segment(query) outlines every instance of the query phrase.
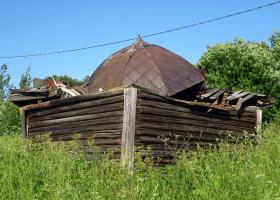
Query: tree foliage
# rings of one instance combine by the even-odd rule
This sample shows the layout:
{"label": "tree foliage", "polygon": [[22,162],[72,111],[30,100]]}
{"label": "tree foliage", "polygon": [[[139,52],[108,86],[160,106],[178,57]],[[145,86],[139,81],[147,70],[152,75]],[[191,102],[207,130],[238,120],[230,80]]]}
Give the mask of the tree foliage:
{"label": "tree foliage", "polygon": [[20,132],[20,123],[19,110],[17,106],[10,102],[6,101],[7,102],[2,102],[0,105],[0,123],[1,125],[0,136],[3,135],[16,134]]}
{"label": "tree foliage", "polygon": [[7,74],[7,70],[8,68],[6,64],[3,64],[0,68],[0,102],[2,102],[7,96],[8,91],[10,87],[9,83],[10,81],[10,76],[11,75]]}
{"label": "tree foliage", "polygon": [[48,78],[53,78],[57,81],[61,82],[67,86],[71,87],[76,86],[82,85],[84,82],[85,81],[78,80],[69,76],[65,75],[52,75],[54,76],[45,77]]}
{"label": "tree foliage", "polygon": [[26,69],[25,74],[24,72],[21,76],[21,79],[19,85],[21,89],[27,89],[31,87],[32,81],[31,72],[31,68],[30,66]]}
{"label": "tree foliage", "polygon": [[232,42],[228,42],[224,44],[220,43],[213,46],[209,46],[199,61],[198,66],[202,66],[206,69],[207,75],[207,85],[214,87],[227,88],[234,90],[244,90],[253,91],[269,95],[276,99],[275,107],[272,109],[274,113],[280,108],[280,39],[280,33],[275,33],[269,38],[270,44],[264,43],[251,42],[236,38]]}
{"label": "tree foliage", "polygon": [[19,119],[19,112],[17,107],[13,104],[7,101],[8,92],[11,87],[10,84],[10,76],[7,72],[8,68],[6,64],[3,64],[0,69],[0,123],[1,127],[0,131],[0,135],[12,134],[13,133],[18,133],[19,129],[20,120]]}

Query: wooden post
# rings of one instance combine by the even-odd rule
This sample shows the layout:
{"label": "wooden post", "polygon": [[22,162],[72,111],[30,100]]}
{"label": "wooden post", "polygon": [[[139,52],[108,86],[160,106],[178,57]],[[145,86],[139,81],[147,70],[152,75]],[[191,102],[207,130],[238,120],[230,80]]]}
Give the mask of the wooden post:
{"label": "wooden post", "polygon": [[124,102],[123,123],[122,132],[121,153],[121,163],[125,168],[126,166],[131,174],[133,172],[134,160],[134,144],[135,130],[136,112],[137,92],[136,88],[131,87],[129,88],[125,88],[124,91]]}
{"label": "wooden post", "polygon": [[27,130],[26,117],[25,112],[21,107],[20,110],[20,118],[21,122],[22,136],[27,138],[28,134],[27,136]]}
{"label": "wooden post", "polygon": [[262,110],[258,109],[256,111],[256,142],[259,143],[261,139],[261,133],[260,135],[262,120]]}
{"label": "wooden post", "polygon": [[256,131],[257,133],[260,132],[261,128],[262,120],[262,110],[258,109],[256,111]]}

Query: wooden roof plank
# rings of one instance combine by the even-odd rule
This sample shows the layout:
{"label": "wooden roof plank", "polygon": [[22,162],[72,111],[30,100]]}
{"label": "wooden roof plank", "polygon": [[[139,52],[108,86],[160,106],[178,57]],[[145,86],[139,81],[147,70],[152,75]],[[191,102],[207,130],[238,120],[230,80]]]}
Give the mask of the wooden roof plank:
{"label": "wooden roof plank", "polygon": [[212,99],[213,100],[218,98],[222,95],[228,90],[226,89],[222,89],[220,90],[210,97],[210,99]]}
{"label": "wooden roof plank", "polygon": [[207,93],[206,93],[201,96],[202,98],[203,99],[208,98],[212,95],[219,91],[219,89],[215,88],[208,90]]}
{"label": "wooden roof plank", "polygon": [[245,96],[249,94],[251,92],[242,92],[236,95],[232,95],[227,98],[228,101],[236,100],[237,99]]}
{"label": "wooden roof plank", "polygon": [[239,110],[243,107],[244,103],[251,99],[257,95],[257,93],[251,93],[244,98],[240,98],[237,103],[236,109]]}

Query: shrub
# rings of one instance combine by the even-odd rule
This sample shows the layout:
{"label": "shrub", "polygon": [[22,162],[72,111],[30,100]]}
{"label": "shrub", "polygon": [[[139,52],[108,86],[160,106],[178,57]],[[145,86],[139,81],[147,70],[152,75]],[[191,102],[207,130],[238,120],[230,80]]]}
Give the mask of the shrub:
{"label": "shrub", "polygon": [[0,125],[1,123],[0,137],[1,135],[14,134],[18,134],[20,131],[20,124],[19,109],[15,105],[10,102],[3,102],[1,103],[0,104]]}

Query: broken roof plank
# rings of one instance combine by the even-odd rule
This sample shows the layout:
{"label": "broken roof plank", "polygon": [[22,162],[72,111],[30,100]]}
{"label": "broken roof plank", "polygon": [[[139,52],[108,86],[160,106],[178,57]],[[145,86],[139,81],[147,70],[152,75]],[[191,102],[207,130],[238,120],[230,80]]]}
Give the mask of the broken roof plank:
{"label": "broken roof plank", "polygon": [[236,95],[232,95],[227,98],[228,101],[232,101],[245,96],[249,94],[251,92],[242,92]]}
{"label": "broken roof plank", "polygon": [[212,95],[219,91],[219,89],[215,88],[213,89],[211,89],[207,91],[208,92],[204,94],[200,96],[203,98],[201,99],[208,98]]}
{"label": "broken roof plank", "polygon": [[237,103],[236,109],[239,110],[243,107],[244,103],[248,101],[257,95],[257,93],[251,93],[244,98],[240,98]]}
{"label": "broken roof plank", "polygon": [[220,90],[210,97],[210,99],[212,99],[213,100],[218,98],[224,94],[227,90],[228,89],[222,89]]}

